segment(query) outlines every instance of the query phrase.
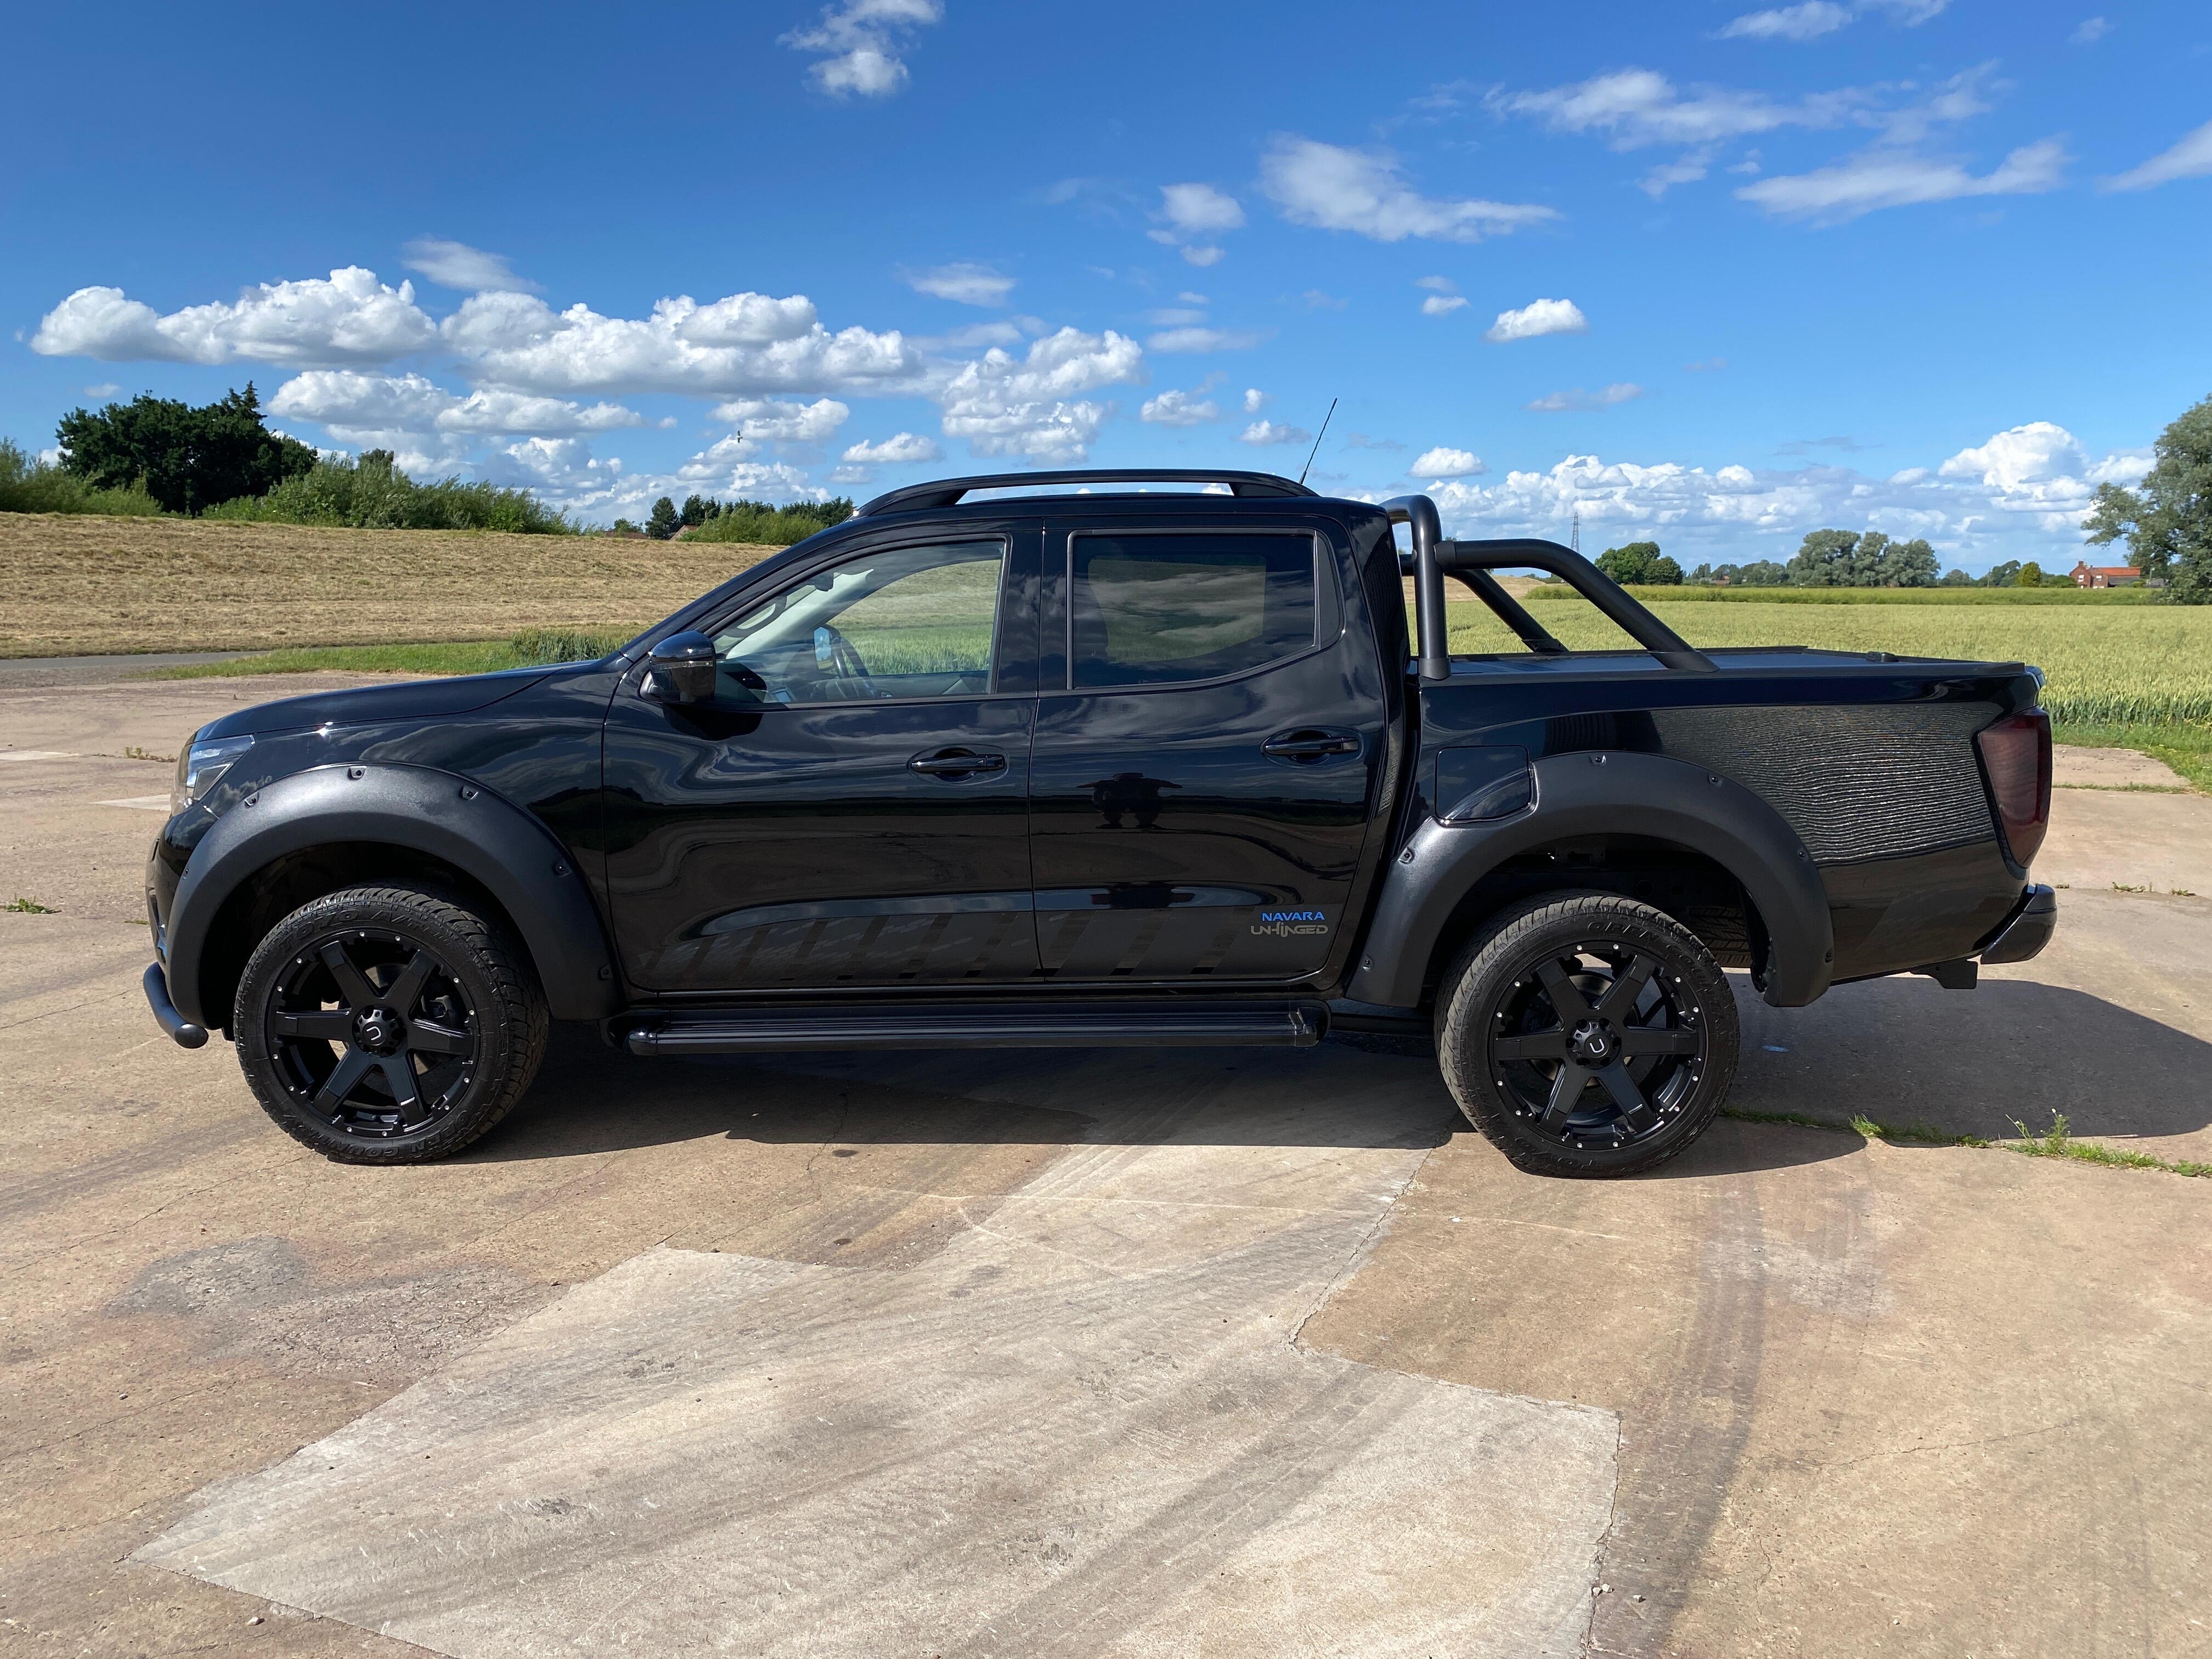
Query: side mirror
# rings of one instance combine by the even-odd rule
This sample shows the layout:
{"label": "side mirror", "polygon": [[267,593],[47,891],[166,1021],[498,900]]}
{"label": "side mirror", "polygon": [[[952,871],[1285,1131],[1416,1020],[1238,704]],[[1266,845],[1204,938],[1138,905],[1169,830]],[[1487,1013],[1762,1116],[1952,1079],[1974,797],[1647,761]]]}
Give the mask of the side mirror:
{"label": "side mirror", "polygon": [[646,700],[669,705],[688,705],[711,700],[715,690],[716,649],[711,638],[697,631],[684,631],[668,636],[653,647],[647,659],[647,671],[638,690]]}

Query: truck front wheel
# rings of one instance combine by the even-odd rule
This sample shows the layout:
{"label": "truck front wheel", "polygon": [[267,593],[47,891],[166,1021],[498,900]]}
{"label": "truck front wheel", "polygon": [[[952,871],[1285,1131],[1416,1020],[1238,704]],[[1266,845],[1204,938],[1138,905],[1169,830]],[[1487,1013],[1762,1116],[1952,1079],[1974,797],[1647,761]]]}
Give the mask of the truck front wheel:
{"label": "truck front wheel", "polygon": [[1535,1173],[1584,1177],[1624,1176],[1650,1169],[1681,1152],[1703,1132],[1720,1109],[1735,1070],[1740,1028],[1727,977],[1698,939],[1657,908],[1614,894],[1576,892],[1547,895],[1493,917],[1462,952],[1445,980],[1437,1009],[1437,1046],[1443,1078],[1463,1114],[1519,1168]]}
{"label": "truck front wheel", "polygon": [[493,923],[452,895],[392,885],[351,888],[311,901],[277,924],[253,951],[237,988],[232,1030],[246,1078],[269,1116],[298,1140],[335,1161],[386,1164],[428,1161],[461,1151],[498,1122],[527,1089],[549,1039],[548,1010],[529,959]]}

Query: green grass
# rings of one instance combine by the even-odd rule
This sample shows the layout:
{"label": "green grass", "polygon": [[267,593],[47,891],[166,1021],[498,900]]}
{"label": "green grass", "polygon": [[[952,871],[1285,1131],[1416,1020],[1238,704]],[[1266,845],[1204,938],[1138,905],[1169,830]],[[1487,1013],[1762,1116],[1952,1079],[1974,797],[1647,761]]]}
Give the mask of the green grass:
{"label": "green grass", "polygon": [[[1626,590],[1645,603],[1684,604],[1691,603],[1954,606],[2085,605],[2099,606],[2157,604],[2154,590],[2140,586],[2100,589],[2077,588],[2070,583],[2038,587],[1817,588],[1679,586],[1632,586]],[[1571,601],[1577,597],[1567,584],[1544,584],[1530,590],[1528,597],[1543,602]]]}
{"label": "green grass", "polygon": [[284,480],[263,496],[243,498],[210,507],[201,516],[218,521],[271,523],[356,528],[496,531],[517,533],[568,534],[577,528],[561,513],[525,491],[451,477],[427,483],[416,482],[392,465],[387,452],[372,452],[361,459],[319,459],[310,471]]}
{"label": "green grass", "polygon": [[2066,1117],[2054,1111],[2051,1127],[2039,1135],[2014,1119],[2021,1139],[1993,1141],[1972,1134],[1956,1133],[1924,1125],[1889,1125],[1856,1113],[1843,1122],[1797,1113],[1723,1108],[1721,1115],[1741,1121],[1791,1126],[1859,1134],[1865,1139],[1895,1143],[2004,1151],[2027,1157],[2062,1158],[2115,1168],[2154,1170],[2193,1178],[2212,1178],[2212,1163],[2170,1159],[2073,1139]]}
{"label": "green grass", "polygon": [[423,675],[463,675],[568,661],[587,660],[608,654],[629,641],[630,633],[536,629],[525,630],[509,640],[420,644],[293,647],[228,659],[151,671],[145,678],[173,679],[319,672],[390,672]]}
{"label": "green grass", "polygon": [[161,516],[162,508],[141,484],[126,489],[95,489],[77,476],[30,455],[9,440],[0,439],[0,511],[134,517]]}
{"label": "green grass", "polygon": [[2054,726],[2055,741],[2087,746],[2131,749],[2164,762],[2197,788],[2212,792],[2212,721],[2113,723],[2079,723],[2062,720]]}
{"label": "green grass", "polygon": [[0,910],[10,913],[46,915],[56,914],[52,908],[28,898],[19,896],[5,906],[0,906]]}

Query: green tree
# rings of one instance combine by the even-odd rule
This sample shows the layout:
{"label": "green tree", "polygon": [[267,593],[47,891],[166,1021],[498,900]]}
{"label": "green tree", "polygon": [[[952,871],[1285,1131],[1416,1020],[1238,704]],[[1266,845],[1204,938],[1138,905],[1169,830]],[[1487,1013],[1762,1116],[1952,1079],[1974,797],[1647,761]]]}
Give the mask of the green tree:
{"label": "green tree", "polygon": [[1662,553],[1656,541],[1634,541],[1622,547],[1607,550],[1595,561],[1599,569],[1616,581],[1624,585],[1680,585],[1684,578],[1679,563]]}
{"label": "green tree", "polygon": [[1972,585],[1972,578],[1961,568],[1954,568],[1943,575],[1939,585],[1945,586],[1965,586]]}
{"label": "green tree", "polygon": [[1938,565],[1932,547],[1923,539],[1893,543],[1884,532],[1870,530],[1862,533],[1826,529],[1808,533],[1788,569],[1791,584],[1804,586],[1922,586],[1936,585]]}
{"label": "green tree", "polygon": [[2166,599],[2184,604],[2212,604],[2212,398],[2207,398],[2178,416],[2155,441],[2154,465],[2135,490],[2108,483],[2100,486],[2090,516],[2082,522],[2091,544],[2102,546],[2124,537],[2130,550],[2130,562],[2141,569],[2146,580],[2164,580]]}
{"label": "green tree", "polygon": [[672,538],[680,526],[678,512],[672,498],[664,495],[654,502],[645,528],[647,535],[656,539],[666,540]]}
{"label": "green tree", "polygon": [[2044,585],[2045,577],[2038,562],[2029,562],[2021,566],[2013,585],[2021,587],[2039,587]]}
{"label": "green tree", "polygon": [[251,381],[242,392],[233,389],[222,400],[199,408],[143,393],[129,404],[110,404],[96,414],[80,407],[62,417],[56,428],[64,467],[96,489],[123,489],[143,479],[146,491],[167,511],[195,514],[220,502],[265,494],[283,480],[307,472],[317,460],[314,450],[296,440],[269,432],[264,422],[255,386]]}
{"label": "green tree", "polygon": [[2019,561],[2005,561],[1994,565],[1990,570],[1977,580],[1976,585],[1996,587],[2014,586],[2023,567]]}
{"label": "green tree", "polygon": [[696,527],[717,517],[721,510],[720,501],[695,494],[688,495],[679,513],[679,525],[684,527]]}

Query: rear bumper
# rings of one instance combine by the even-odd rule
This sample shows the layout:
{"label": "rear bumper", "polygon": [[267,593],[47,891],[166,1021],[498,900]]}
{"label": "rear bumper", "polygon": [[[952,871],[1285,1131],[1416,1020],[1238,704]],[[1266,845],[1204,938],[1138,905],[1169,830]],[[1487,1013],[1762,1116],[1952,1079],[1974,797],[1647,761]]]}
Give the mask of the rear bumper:
{"label": "rear bumper", "polygon": [[1992,964],[2025,961],[2034,957],[2045,947],[2055,932],[2057,911],[2054,890],[2046,884],[2032,884],[2004,922],[1985,940],[1977,953],[1981,963]]}
{"label": "rear bumper", "polygon": [[142,986],[156,1023],[180,1048],[197,1048],[205,1046],[210,1037],[206,1029],[185,1018],[171,1001],[165,972],[161,963],[149,963],[142,979]]}

